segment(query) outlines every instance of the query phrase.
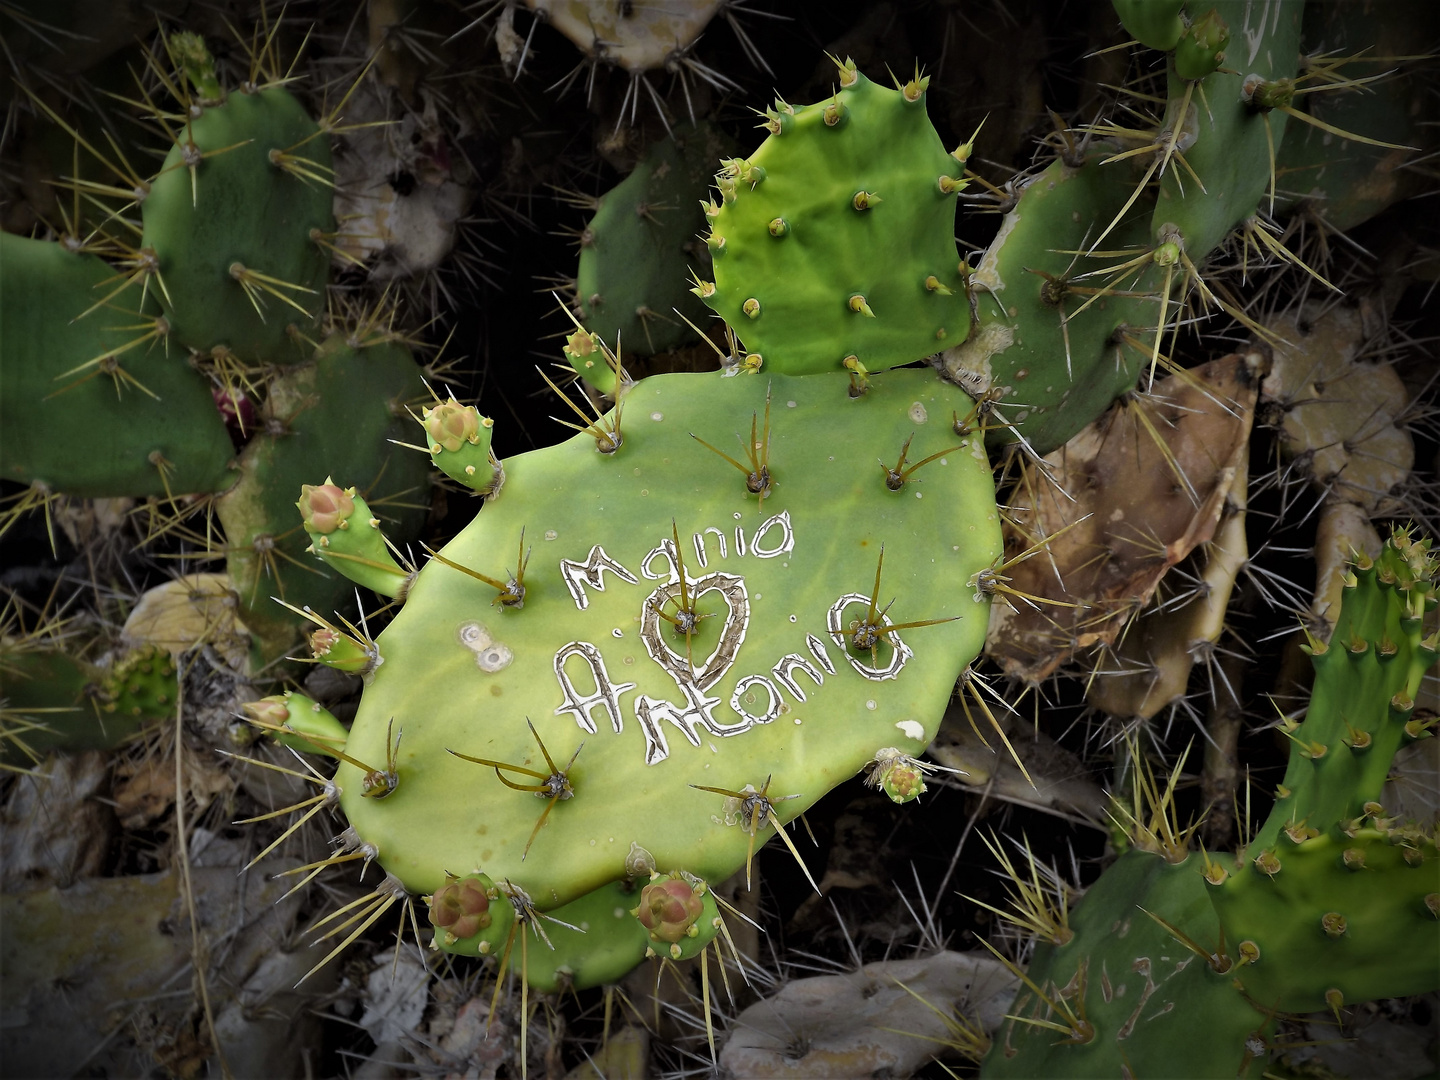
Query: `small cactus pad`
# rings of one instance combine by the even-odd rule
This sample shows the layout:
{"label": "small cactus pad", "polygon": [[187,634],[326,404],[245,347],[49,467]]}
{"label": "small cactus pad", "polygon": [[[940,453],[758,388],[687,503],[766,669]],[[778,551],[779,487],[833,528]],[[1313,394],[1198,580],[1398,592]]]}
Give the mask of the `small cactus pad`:
{"label": "small cactus pad", "polygon": [[323,306],[330,258],[311,234],[334,233],[329,140],[288,91],[278,87],[230,95],[224,104],[207,107],[186,125],[181,139],[173,146],[142,207],[144,226],[141,249],[153,252],[162,286],[157,289],[177,339],[188,347],[205,351],[221,345],[248,361],[285,355],[296,361],[308,352],[300,335],[313,335]]}
{"label": "small cactus pad", "polygon": [[[444,885],[445,870],[472,867],[523,890],[543,913],[632,874],[625,860],[635,844],[651,854],[646,864],[720,881],[746,862],[748,851],[838,783],[856,774],[884,747],[923,751],[963,664],[979,651],[989,610],[966,584],[997,557],[1001,541],[984,447],[954,436],[950,420],[970,399],[923,370],[877,376],[865,396],[851,399],[847,374],[802,378],[678,374],[649,378],[622,397],[622,446],[604,455],[589,435],[506,461],[507,484],[467,528],[420,571],[397,618],[377,639],[384,659],[367,686],[336,779],[351,826],[411,891],[428,893]],[[940,454],[894,491],[878,458],[893,460],[912,433],[914,456]],[[383,799],[362,797],[360,761],[377,770],[394,751],[398,786]],[[767,479],[760,494],[717,450],[745,458],[753,424]],[[885,553],[877,605],[889,614],[869,613],[882,546]]]}
{"label": "small cactus pad", "polygon": [[[655,354],[695,341],[695,333],[674,313],[676,308],[697,325],[705,321],[706,309],[689,290],[689,272],[708,278],[711,268],[707,248],[697,236],[706,225],[698,205],[708,188],[716,162],[734,151],[731,141],[712,127],[703,125],[677,127],[676,136],[653,143],[628,177],[599,198],[596,212],[582,233],[575,295],[583,325],[606,341],[619,343],[624,353]],[[602,360],[599,374],[609,374]]]}
{"label": "small cactus pad", "polygon": [[841,89],[834,98],[804,107],[782,103],[767,113],[772,133],[748,160],[731,160],[717,178],[723,204],[707,211],[713,227],[708,240],[714,263],[713,295],[703,282],[699,292],[771,371],[794,374],[835,371],[851,356],[871,372],[911,362],[965,339],[970,316],[954,238],[956,194],[963,187],[964,163],[945,151],[926,113],[923,78],[894,91],[871,82],[851,65],[841,66]]}

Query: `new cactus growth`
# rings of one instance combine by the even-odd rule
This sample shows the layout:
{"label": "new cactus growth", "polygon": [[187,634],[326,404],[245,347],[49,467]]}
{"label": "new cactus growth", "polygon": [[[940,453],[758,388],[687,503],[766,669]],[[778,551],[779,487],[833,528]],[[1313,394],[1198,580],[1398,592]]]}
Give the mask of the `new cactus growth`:
{"label": "new cactus growth", "polygon": [[[1133,845],[1087,892],[1068,919],[1073,938],[1038,946],[1022,991],[983,1069],[987,1076],[1169,1074],[1179,1045],[1185,1045],[1187,1075],[1223,1077],[1259,1075],[1277,1014],[1332,1009],[1376,998],[1428,992],[1438,985],[1434,957],[1440,948],[1440,857],[1433,825],[1400,822],[1384,813],[1385,782],[1395,753],[1404,744],[1430,736],[1430,722],[1412,719],[1420,680],[1436,660],[1435,638],[1423,635],[1422,622],[1435,605],[1436,563],[1428,542],[1396,528],[1377,559],[1361,556],[1352,566],[1332,644],[1311,643],[1317,681],[1303,721],[1282,718],[1280,727],[1292,744],[1289,765],[1268,819],[1232,862],[1188,849],[1189,831],[1176,827],[1170,803],[1175,777],[1163,794],[1144,776],[1135,783],[1149,807],[1120,814]],[[1206,1033],[1201,1052],[1191,1036],[1198,1023]]]}
{"label": "new cactus growth", "polygon": [[30,647],[8,640],[0,641],[0,758],[7,767],[35,764],[54,749],[69,752],[117,747],[152,725],[173,716],[177,693],[176,666],[167,653],[152,647],[138,648],[118,657],[108,668],[99,667],[56,649]]}
{"label": "new cactus growth", "polygon": [[965,188],[966,147],[947,153],[924,108],[927,79],[918,76],[893,90],[872,83],[849,62],[839,65],[840,89],[830,101],[801,106],[779,101],[765,114],[771,134],[749,158],[729,160],[717,178],[721,201],[707,206],[711,227],[707,240],[714,264],[715,283],[700,282],[696,292],[730,325],[765,371],[792,374],[841,371],[850,359],[872,372],[915,361],[965,338],[971,315],[953,236],[956,194]]}

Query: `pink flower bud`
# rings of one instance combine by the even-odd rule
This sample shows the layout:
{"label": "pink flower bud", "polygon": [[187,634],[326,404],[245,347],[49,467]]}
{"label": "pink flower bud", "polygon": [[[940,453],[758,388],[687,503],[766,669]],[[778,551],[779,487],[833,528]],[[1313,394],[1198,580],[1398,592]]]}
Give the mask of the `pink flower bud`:
{"label": "pink flower bud", "polygon": [[703,899],[684,878],[668,878],[647,885],[642,889],[637,916],[654,941],[676,943],[688,936],[688,930],[696,923],[703,911]]}
{"label": "pink flower bud", "polygon": [[447,931],[459,939],[470,938],[489,926],[492,920],[488,912],[490,902],[484,883],[474,876],[448,880],[431,898],[429,915],[430,923],[438,929]]}
{"label": "pink flower bud", "polygon": [[445,451],[457,452],[464,444],[475,439],[480,429],[480,415],[473,406],[463,406],[451,400],[437,405],[425,412],[424,426],[432,442],[440,445]]}
{"label": "pink flower bud", "polygon": [[337,530],[354,511],[354,500],[343,490],[331,482],[320,486],[302,485],[301,497],[297,504],[304,522],[309,529],[327,535]]}

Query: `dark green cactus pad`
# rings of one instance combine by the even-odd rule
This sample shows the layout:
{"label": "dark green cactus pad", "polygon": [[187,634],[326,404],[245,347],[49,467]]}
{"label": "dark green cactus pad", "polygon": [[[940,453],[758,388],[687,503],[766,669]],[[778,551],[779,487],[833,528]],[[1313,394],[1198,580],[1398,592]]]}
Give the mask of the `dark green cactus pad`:
{"label": "dark green cactus pad", "polygon": [[1027,1022],[1037,1020],[1069,1027],[1073,1018],[1050,1008],[1030,988],[1022,988],[995,1038],[981,1074],[986,1077],[1136,1077],[1177,1078],[1259,1076],[1261,1068],[1247,1069],[1252,1055],[1245,1044],[1267,1021],[1230,983],[1234,975],[1217,972],[1145,913],[1155,912],[1206,948],[1214,948],[1219,942],[1219,921],[1207,897],[1197,855],[1178,865],[1139,848],[1128,851],[1091,887],[1069,916],[1074,938],[1064,945],[1038,945],[1026,975],[1056,1003],[1063,998],[1074,1019],[1090,1025],[1077,1036]]}
{"label": "dark green cactus pad", "polygon": [[1426,993],[1438,985],[1437,958],[1440,954],[1440,917],[1430,905],[1440,901],[1440,865],[1433,836],[1417,830],[1408,834],[1388,828],[1360,828],[1294,842],[1282,838],[1266,871],[1253,861],[1212,890],[1212,899],[1227,931],[1227,940],[1254,942],[1259,958],[1232,973],[1253,1001],[1277,1004],[1287,1012],[1311,1012],[1333,1007],[1326,995],[1338,991],[1340,1004]]}
{"label": "dark green cactus pad", "polygon": [[328,614],[352,591],[351,583],[304,552],[310,543],[294,509],[302,484],[316,479],[316,469],[332,468],[336,482],[360,489],[393,537],[403,541],[416,533],[426,514],[429,459],[424,454],[395,445],[391,440],[412,441],[415,426],[406,410],[429,398],[409,350],[395,342],[356,348],[337,336],[324,343],[315,360],[273,382],[266,405],[266,429],[249,443],[240,458],[242,480],[218,502],[217,510],[227,536],[227,565],[245,609],[245,621],[257,634],[287,638],[295,632],[293,618],[271,600],[272,596]]}
{"label": "dark green cactus pad", "polygon": [[0,724],[0,758],[15,765],[38,761],[52,751],[72,752],[113,749],[151,725],[173,715],[177,690],[175,666],[168,654],[151,647],[124,656],[109,670],[98,668],[61,651],[0,649],[0,697],[3,701],[3,720]]}
{"label": "dark green cactus pad", "polygon": [[232,445],[205,381],[162,339],[146,338],[155,328],[155,316],[143,314],[140,286],[125,287],[102,306],[83,315],[123,283],[113,270],[93,255],[69,252],[60,244],[0,233],[0,473],[4,478],[84,497],[155,496],[221,490],[231,482]]}
{"label": "dark green cactus pad", "polygon": [[[1347,232],[1393,203],[1419,193],[1426,183],[1420,170],[1400,166],[1417,155],[1413,152],[1343,139],[1312,124],[1292,123],[1277,156],[1277,208],[1287,209],[1306,203],[1335,231]],[[1415,52],[1415,42],[1435,41],[1440,32],[1440,8],[1426,0],[1389,0],[1380,19],[1366,6],[1340,0],[1307,3],[1303,30],[1306,52],[1361,58],[1341,68],[1341,76],[1355,79],[1372,77],[1393,69],[1396,57]],[[1386,143],[1433,150],[1438,106],[1418,72],[1404,71],[1361,87],[1309,94],[1298,107],[1332,127]]]}
{"label": "dark green cactus pad", "polygon": [[[1281,721],[1292,743],[1290,765],[1267,823],[1232,866],[1194,855],[1173,866],[1136,847],[1103,874],[1070,915],[1071,941],[1037,947],[1027,977],[1051,998],[1043,1003],[1032,987],[1022,991],[984,1064],[984,1076],[1157,1076],[1226,1078],[1258,1074],[1267,1053],[1266,1031],[1275,1017],[1433,991],[1440,983],[1440,862],[1434,823],[1397,823],[1378,801],[1396,751],[1403,743],[1427,737],[1434,720],[1415,719],[1414,695],[1436,656],[1436,637],[1422,638],[1422,619],[1434,606],[1436,562],[1426,541],[1397,528],[1375,561],[1361,555],[1346,581],[1342,609],[1329,648],[1312,641],[1317,680],[1304,722]],[[1118,979],[1133,979],[1144,953],[1146,985],[1121,988]],[[1119,1022],[1122,1006],[1136,1019],[1128,1028]],[[1062,1026],[1038,1026],[1013,1016]]]}
{"label": "dark green cactus pad", "polygon": [[[1141,296],[1102,296],[1083,308],[1097,282],[1073,279],[1110,263],[1074,255],[1095,241],[1132,194],[1137,178],[1124,163],[1101,164],[1115,149],[1102,146],[1077,169],[1058,159],[1027,186],[971,278],[980,318],[966,342],[944,352],[937,363],[943,373],[976,394],[989,391],[1000,406],[1002,423],[992,423],[988,438],[999,445],[1023,436],[1039,454],[1048,453],[1068,440],[1134,384],[1148,363],[1149,355],[1116,339],[1122,330],[1148,343],[1158,316],[1159,301]],[[1144,246],[1152,201],[1142,195],[1102,246],[1108,250]],[[1141,285],[1116,291],[1140,292]]]}
{"label": "dark green cactus pad", "polygon": [[609,342],[618,342],[625,354],[654,355],[695,341],[695,333],[674,313],[676,308],[698,326],[709,319],[705,306],[691,293],[691,272],[708,279],[711,267],[708,251],[700,236],[706,225],[699,204],[709,188],[718,160],[735,152],[733,142],[707,125],[676,127],[676,137],[653,143],[628,177],[600,198],[598,208],[582,234],[575,293],[583,326]]}
{"label": "dark green cactus pad", "polygon": [[970,319],[954,236],[955,194],[965,167],[945,150],[927,116],[923,87],[909,100],[906,93],[873,84],[851,66],[834,101],[804,106],[779,105],[770,114],[773,133],[746,161],[736,162],[718,177],[724,203],[713,216],[709,244],[714,262],[714,292],[706,299],[771,371],[797,375],[838,370],[849,356],[872,372],[911,362],[965,339]]}
{"label": "dark green cactus pad", "polygon": [[163,285],[158,291],[177,341],[202,352],[223,345],[245,360],[302,360],[310,351],[301,335],[314,336],[323,307],[330,258],[311,232],[334,234],[329,141],[297,101],[281,87],[231,95],[223,105],[209,107],[187,125],[186,135],[171,149],[142,206],[144,228],[142,246],[154,251]]}
{"label": "dark green cactus pad", "polygon": [[[589,435],[507,461],[505,487],[442,553],[445,559],[503,582],[517,574],[522,528],[527,556],[522,603],[496,607],[497,589],[437,560],[422,569],[396,619],[378,639],[383,659],[364,694],[345,752],[375,769],[385,764],[393,717],[400,785],[382,800],[361,796],[362,770],[345,762],[336,774],[349,822],[387,870],[415,892],[430,892],[451,872],[475,869],[522,888],[546,911],[627,876],[632,844],[648,851],[647,865],[721,881],[745,862],[751,843],[743,802],[691,786],[766,793],[779,820],[788,821],[888,746],[923,751],[964,664],[979,652],[989,611],[968,583],[999,556],[1000,540],[988,463],[975,440],[961,446],[950,425],[971,399],[924,371],[896,371],[875,379],[868,395],[851,400],[847,375],[801,378],[669,374],[644,381],[625,395],[620,452],[604,456]],[[879,599],[892,623],[954,619],[895,632],[871,653],[852,654],[839,630],[866,618],[882,543],[886,552]],[[768,469],[774,483],[762,505],[738,470],[690,435],[745,458],[735,436],[763,438],[767,393],[771,394]],[[680,563],[700,621],[689,645],[659,614],[678,611]],[[876,458],[892,464],[913,432],[912,460],[939,453],[896,492]],[[574,797],[510,787],[543,785],[563,769]],[[759,813],[755,846],[774,835],[767,814]],[[504,764],[505,770],[462,759],[449,751]]]}
{"label": "dark green cactus pad", "polygon": [[[1293,79],[1298,65],[1303,0],[1283,0],[1263,8],[1243,0],[1207,0],[1189,5],[1197,15],[1214,8],[1230,29],[1230,42],[1223,69],[1197,82],[1187,98],[1185,81],[1175,73],[1172,62],[1169,78],[1169,107],[1165,123],[1187,133],[1181,142],[1185,159],[1205,188],[1198,186],[1189,171],[1172,162],[1162,179],[1152,222],[1152,235],[1158,244],[1173,237],[1169,227],[1177,229],[1187,255],[1197,265],[1240,222],[1252,215],[1269,187],[1271,175],[1271,143],[1278,153],[1286,133],[1288,118],[1279,110],[1263,115],[1252,109],[1244,94],[1247,80]],[[1187,104],[1185,117],[1178,114],[1180,104]]]}

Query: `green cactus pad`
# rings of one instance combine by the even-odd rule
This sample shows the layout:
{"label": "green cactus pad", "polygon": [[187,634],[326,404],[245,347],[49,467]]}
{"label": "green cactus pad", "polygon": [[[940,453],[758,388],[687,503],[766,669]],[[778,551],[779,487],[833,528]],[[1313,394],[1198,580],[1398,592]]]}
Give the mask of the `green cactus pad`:
{"label": "green cactus pad", "polygon": [[1286,825],[1296,824],[1322,831],[1354,821],[1365,813],[1365,804],[1382,800],[1383,787],[1396,751],[1412,739],[1405,730],[1423,676],[1437,658],[1433,640],[1423,641],[1420,615],[1434,602],[1433,564],[1428,541],[1414,541],[1403,531],[1388,541],[1375,563],[1354,569],[1344,591],[1340,616],[1328,647],[1312,656],[1317,676],[1310,706],[1302,722],[1284,724],[1294,747],[1274,810],[1250,847],[1250,858],[1277,844]]}
{"label": "green cactus pad", "polygon": [[1028,978],[1057,1003],[1062,996],[1074,1015],[1094,1028],[1088,1039],[1072,1042],[1064,1032],[1025,1023],[1037,1020],[1069,1026],[1069,1017],[1048,1007],[1031,989],[1022,988],[995,1038],[981,1075],[985,1077],[1216,1077],[1259,1076],[1262,1067],[1251,1068],[1247,1042],[1267,1021],[1231,984],[1234,974],[1217,972],[1145,913],[1154,912],[1205,948],[1214,949],[1219,943],[1219,921],[1206,895],[1197,855],[1176,866],[1150,852],[1132,848],[1102,875],[1069,915],[1074,936],[1066,945],[1038,945],[1027,971]]}
{"label": "green cactus pad", "polygon": [[1252,941],[1258,948],[1258,959],[1232,973],[1256,1003],[1276,1003],[1288,1013],[1329,1009],[1326,993],[1338,989],[1345,1004],[1430,992],[1437,984],[1436,956],[1440,954],[1440,923],[1425,898],[1440,895],[1440,865],[1433,835],[1364,828],[1345,834],[1338,831],[1296,843],[1281,839],[1267,874],[1254,861],[1213,889],[1211,896],[1231,942]]}
{"label": "green cactus pad", "polygon": [[[980,318],[966,342],[945,351],[937,363],[943,373],[974,393],[991,392],[1000,406],[1001,423],[992,423],[988,438],[994,443],[1006,443],[1021,435],[1042,455],[1065,443],[1135,383],[1150,357],[1116,340],[1117,331],[1126,330],[1148,344],[1158,315],[1158,301],[1142,296],[1103,296],[1079,311],[1092,297],[1082,289],[1096,286],[1093,280],[1074,281],[1075,292],[1068,291],[1070,279],[1114,263],[1074,255],[1094,242],[1131,196],[1137,178],[1124,163],[1102,164],[1114,148],[1099,148],[1077,169],[1057,159],[1025,189],[971,278]],[[1143,195],[1103,245],[1108,250],[1145,245],[1151,202]],[[1143,293],[1144,284],[1118,290]]]}
{"label": "green cactus pad", "polygon": [[1186,30],[1186,23],[1180,14],[1185,7],[1185,0],[1113,0],[1113,5],[1126,31],[1142,44],[1150,48],[1165,51],[1175,48]]}
{"label": "green cactus pad", "polygon": [[106,675],[99,689],[99,707],[106,721],[113,719],[127,724],[141,725],[174,715],[178,686],[175,663],[167,651],[157,646],[147,646],[130,653],[117,662]]}
{"label": "green cactus pad", "polygon": [[301,360],[310,350],[300,335],[314,335],[323,308],[330,258],[311,233],[334,233],[329,141],[301,106],[284,88],[271,88],[248,93],[232,93],[223,105],[205,108],[170,151],[142,206],[144,229],[141,246],[154,251],[164,288],[157,288],[177,341],[202,352],[223,345],[245,360]]}
{"label": "green cactus pad", "polygon": [[[1194,84],[1184,117],[1167,114],[1166,123],[1194,131],[1194,143],[1182,152],[1204,187],[1203,192],[1188,171],[1172,163],[1163,177],[1152,223],[1152,236],[1163,244],[1177,228],[1187,254],[1196,265],[1240,222],[1252,214],[1269,186],[1271,175],[1271,141],[1278,152],[1286,132],[1287,116],[1278,110],[1262,115],[1253,110],[1243,94],[1247,79],[1276,80],[1294,77],[1298,64],[1303,0],[1283,0],[1263,10],[1246,0],[1215,0],[1209,4],[1229,28],[1230,42],[1225,67]],[[1169,93],[1172,112],[1186,99],[1186,82],[1171,67]]]}
{"label": "green cactus pad", "polygon": [[832,101],[805,106],[778,105],[770,114],[773,134],[745,161],[734,162],[718,179],[724,203],[713,215],[709,244],[714,262],[714,291],[706,299],[771,371],[792,374],[836,371],[852,355],[871,372],[917,360],[965,339],[970,318],[954,237],[955,194],[965,167],[945,150],[926,113],[924,90],[917,82],[911,95],[872,83],[850,65],[842,76],[843,88]]}
{"label": "green cactus pad", "polygon": [[107,671],[62,652],[49,650],[16,650],[0,647],[0,697],[3,701],[3,716],[0,720],[0,759],[9,762],[38,761],[54,749],[65,752],[114,749],[159,720],[173,717],[177,687],[175,668],[168,654],[153,648],[140,649],[122,658]]}
{"label": "green cactus pad", "polygon": [[[0,476],[84,497],[152,496],[221,490],[231,482],[232,446],[205,380],[162,340],[144,340],[156,327],[156,316],[141,314],[141,287],[123,288],[104,305],[84,314],[122,284],[118,275],[94,255],[68,252],[61,244],[0,234]],[[120,371],[112,376],[106,369],[116,363]]]}
{"label": "green cactus pad", "polygon": [[[471,866],[522,888],[546,911],[626,876],[632,843],[652,852],[652,863],[720,881],[745,862],[751,842],[742,801],[692,787],[764,791],[785,822],[891,745],[919,754],[933,732],[959,671],[981,646],[988,610],[967,583],[1001,551],[992,486],[982,446],[958,443],[949,423],[971,400],[925,371],[896,371],[874,379],[870,394],[850,400],[846,375],[802,378],[669,374],[644,381],[624,397],[624,445],[613,455],[600,454],[589,436],[506,461],[506,486],[442,553],[447,560],[502,581],[514,576],[522,527],[529,553],[523,607],[496,607],[497,590],[440,561],[422,569],[394,623],[378,638],[383,659],[362,699],[346,753],[376,768],[387,758],[390,719],[402,732],[398,790],[381,801],[360,797],[360,769],[345,763],[337,772],[345,813],[386,869],[418,893],[439,887],[445,870]],[[852,656],[836,629],[866,618],[882,543],[886,552],[880,600],[892,622],[958,618],[893,634],[903,645]],[[762,423],[770,393],[769,495],[762,504],[737,469],[693,438],[745,457],[735,437]],[[676,609],[680,560],[700,620],[686,661],[686,641],[654,611]],[[888,489],[878,457],[892,464],[912,432],[914,457],[941,452],[897,492]],[[768,814],[752,815],[757,847],[774,833]],[[513,790],[492,767],[448,752],[501,763],[506,781],[546,790]],[[574,797],[544,783],[563,769]]]}
{"label": "green cactus pad", "polygon": [[695,341],[694,332],[674,313],[677,308],[695,324],[702,324],[709,313],[690,291],[690,272],[709,278],[711,266],[706,247],[697,237],[706,224],[697,204],[706,195],[718,160],[734,152],[733,142],[705,124],[677,127],[675,138],[654,142],[626,179],[600,197],[596,213],[583,231],[576,283],[576,297],[583,326],[610,342],[619,342],[624,353],[655,354]]}
{"label": "green cactus pad", "polygon": [[281,377],[272,385],[266,405],[268,429],[250,441],[240,459],[242,479],[216,506],[228,540],[227,566],[246,611],[245,622],[256,632],[272,638],[271,650],[286,648],[295,631],[292,618],[269,598],[276,596],[327,615],[353,588],[348,581],[304,551],[311,544],[294,507],[302,485],[324,478],[327,461],[338,484],[358,487],[398,541],[409,539],[424,519],[429,462],[425,455],[392,444],[413,438],[413,425],[405,406],[427,398],[419,370],[404,347],[393,342],[356,349],[337,336],[324,343],[315,360]]}
{"label": "green cactus pad", "polygon": [[[572,929],[538,916],[540,924],[553,950],[531,930],[522,958],[531,991],[548,992],[570,988],[581,989],[617,982],[645,957],[648,935],[630,912],[639,890],[627,882],[612,882],[548,913],[554,918],[579,929]],[[522,961],[519,933],[526,932],[522,925],[512,948],[511,964],[518,966]]]}

